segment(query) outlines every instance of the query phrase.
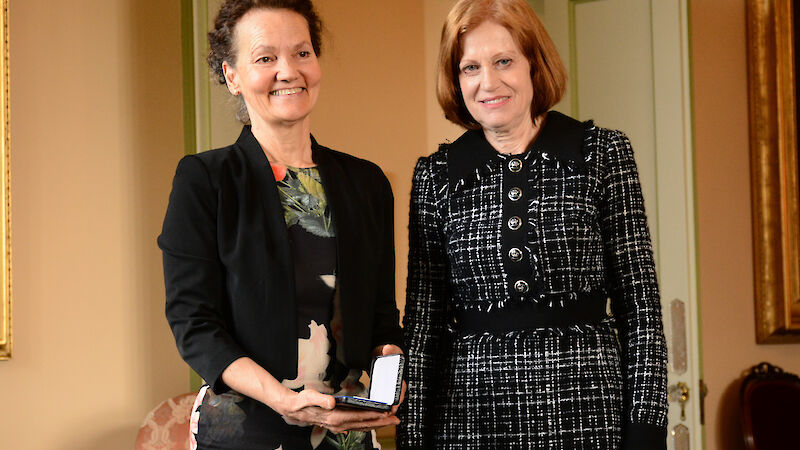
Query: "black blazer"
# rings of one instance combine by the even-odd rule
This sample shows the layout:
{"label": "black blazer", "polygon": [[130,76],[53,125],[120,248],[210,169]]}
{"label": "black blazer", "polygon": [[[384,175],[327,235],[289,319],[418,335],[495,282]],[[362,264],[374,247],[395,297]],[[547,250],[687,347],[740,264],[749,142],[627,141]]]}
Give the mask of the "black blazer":
{"label": "black blazer", "polygon": [[[166,314],[182,358],[218,392],[228,389],[221,380],[222,371],[237,358],[248,356],[278,379],[291,379],[297,376],[297,338],[293,264],[282,207],[268,160],[249,127],[245,125],[235,145],[185,157],[178,163],[162,232],[157,241],[163,252],[166,293]],[[401,334],[394,294],[393,198],[389,182],[376,164],[318,145],[312,136],[312,156],[318,167],[332,213],[337,243],[337,292],[341,300],[345,362],[350,368],[367,369],[371,359],[371,350],[377,345],[389,343],[400,345]]]}

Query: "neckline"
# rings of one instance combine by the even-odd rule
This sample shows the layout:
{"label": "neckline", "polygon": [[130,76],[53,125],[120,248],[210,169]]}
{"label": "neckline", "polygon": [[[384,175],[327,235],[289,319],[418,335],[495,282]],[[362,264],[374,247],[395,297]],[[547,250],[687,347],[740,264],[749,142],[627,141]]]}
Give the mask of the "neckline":
{"label": "neckline", "polygon": [[447,156],[449,177],[451,181],[457,181],[469,175],[492,161],[504,161],[510,158],[528,158],[530,154],[535,153],[547,154],[565,163],[575,164],[580,167],[583,163],[583,148],[585,132],[592,125],[591,121],[581,122],[557,111],[552,110],[547,113],[546,119],[536,137],[524,153],[514,155],[501,153],[495,150],[486,139],[482,130],[469,130],[455,141],[449,145]]}
{"label": "neckline", "polygon": [[305,167],[299,167],[293,166],[277,163],[270,163],[270,165],[277,165],[287,169],[287,170],[298,171],[310,170],[314,169],[318,169],[318,165],[314,164],[316,165]]}

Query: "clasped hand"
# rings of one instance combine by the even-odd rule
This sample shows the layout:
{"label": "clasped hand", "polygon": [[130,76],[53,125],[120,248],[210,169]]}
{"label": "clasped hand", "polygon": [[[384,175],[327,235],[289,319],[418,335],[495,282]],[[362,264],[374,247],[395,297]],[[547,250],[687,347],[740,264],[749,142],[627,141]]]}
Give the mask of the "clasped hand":
{"label": "clasped hand", "polygon": [[398,406],[393,407],[391,411],[384,412],[343,408],[336,408],[334,396],[324,394],[312,389],[305,389],[286,398],[285,404],[279,412],[287,423],[294,425],[306,426],[315,425],[325,428],[335,433],[340,433],[346,431],[366,431],[385,426],[398,424],[399,420],[395,415]]}
{"label": "clasped hand", "polygon": [[[406,389],[406,384],[403,380],[399,402],[388,412],[383,412],[345,408],[336,408],[335,398],[312,389],[305,389],[298,393],[291,392],[290,396],[282,402],[283,406],[279,412],[289,424],[304,426],[316,425],[327,429],[335,433],[340,433],[346,431],[367,431],[385,426],[395,425],[399,424],[399,420],[395,415],[400,404],[404,400]],[[379,355],[402,354],[402,350],[395,345],[388,344],[376,347],[373,353],[375,356]]]}

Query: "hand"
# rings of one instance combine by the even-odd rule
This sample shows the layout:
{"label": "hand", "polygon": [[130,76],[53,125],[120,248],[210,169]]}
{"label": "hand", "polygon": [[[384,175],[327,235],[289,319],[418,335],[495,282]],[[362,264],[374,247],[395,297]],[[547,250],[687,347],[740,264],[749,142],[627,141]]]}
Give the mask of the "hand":
{"label": "hand", "polygon": [[291,392],[281,403],[280,407],[276,411],[282,415],[287,423],[306,426],[315,425],[325,428],[335,433],[339,433],[350,430],[361,431],[366,431],[385,426],[398,424],[399,420],[392,413],[340,408],[336,410],[334,397],[319,392],[312,389],[305,389],[298,393]]}

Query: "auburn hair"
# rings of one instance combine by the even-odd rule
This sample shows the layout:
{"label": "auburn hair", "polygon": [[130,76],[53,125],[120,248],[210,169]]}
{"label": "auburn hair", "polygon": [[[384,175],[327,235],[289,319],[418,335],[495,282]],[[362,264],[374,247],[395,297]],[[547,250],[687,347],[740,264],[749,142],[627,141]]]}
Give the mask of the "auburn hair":
{"label": "auburn hair", "polygon": [[481,129],[480,125],[468,111],[464,102],[459,81],[459,64],[463,54],[462,42],[464,35],[484,22],[491,21],[498,23],[507,29],[530,64],[533,89],[533,99],[531,105],[531,114],[534,119],[551,108],[563,97],[566,87],[567,71],[552,41],[540,20],[528,3],[524,0],[460,0],[451,9],[442,30],[437,75],[437,98],[448,120],[468,129]]}

